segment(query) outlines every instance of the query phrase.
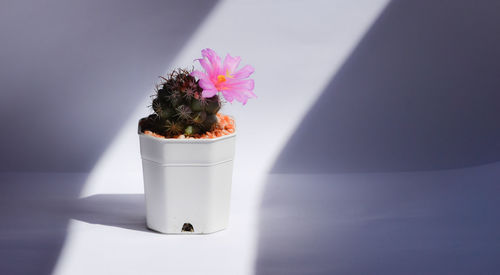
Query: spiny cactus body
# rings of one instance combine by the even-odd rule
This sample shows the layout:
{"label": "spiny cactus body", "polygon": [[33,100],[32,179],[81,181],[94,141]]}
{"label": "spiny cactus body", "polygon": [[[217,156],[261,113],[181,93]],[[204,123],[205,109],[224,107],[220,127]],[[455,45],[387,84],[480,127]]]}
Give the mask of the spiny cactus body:
{"label": "spiny cactus body", "polygon": [[180,69],[173,72],[166,78],[161,77],[163,81],[158,85],[156,94],[153,96],[152,107],[154,113],[141,121],[141,127],[142,131],[148,130],[167,137],[175,137],[182,134],[186,136],[193,136],[197,134],[202,134],[208,131],[215,129],[217,122],[217,113],[221,107],[221,101],[217,95],[210,98],[202,98],[202,89],[199,85],[197,80],[186,70]]}

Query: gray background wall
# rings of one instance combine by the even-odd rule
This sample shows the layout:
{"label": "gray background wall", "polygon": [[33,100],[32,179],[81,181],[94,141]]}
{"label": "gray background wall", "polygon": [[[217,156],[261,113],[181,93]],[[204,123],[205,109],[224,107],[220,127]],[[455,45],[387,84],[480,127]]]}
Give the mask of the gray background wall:
{"label": "gray background wall", "polygon": [[182,46],[213,7],[217,1],[183,1],[179,0],[159,1],[120,1],[116,0],[102,1],[66,1],[58,0],[36,1],[27,0],[15,1],[0,1],[0,117],[4,118],[0,138],[0,171],[67,171],[88,172],[91,168],[138,102],[151,93],[158,76],[163,73]]}
{"label": "gray background wall", "polygon": [[500,1],[392,1],[329,84],[297,129],[278,159],[273,169],[276,173],[376,172],[445,169],[472,166],[500,160]]}
{"label": "gray background wall", "polygon": [[[326,89],[290,141],[274,168],[274,172],[423,170],[471,166],[498,160],[500,155],[500,128],[495,118],[499,116],[500,56],[498,49],[500,45],[499,2],[441,1],[437,3],[424,1],[395,1],[373,27]],[[139,3],[132,1],[2,1],[0,12],[0,35],[2,42],[0,53],[0,114],[5,120],[0,139],[0,171],[89,171],[138,100],[149,94],[158,74],[162,73],[186,40],[214,5],[215,1],[148,1]],[[310,137],[305,134],[310,132],[318,133]]]}

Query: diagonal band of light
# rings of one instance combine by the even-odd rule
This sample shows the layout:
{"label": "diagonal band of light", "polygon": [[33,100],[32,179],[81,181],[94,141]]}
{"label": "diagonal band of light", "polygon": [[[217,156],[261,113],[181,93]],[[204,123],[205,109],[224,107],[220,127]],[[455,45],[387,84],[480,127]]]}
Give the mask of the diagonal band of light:
{"label": "diagonal band of light", "polygon": [[[255,75],[257,99],[250,101],[244,108],[238,104],[224,106],[223,112],[232,114],[237,120],[238,132],[232,195],[232,209],[229,228],[225,231],[209,236],[166,236],[76,221],[72,221],[68,238],[54,274],[94,274],[104,267],[109,273],[136,274],[138,267],[146,274],[177,274],[188,267],[189,273],[220,274],[253,274],[257,230],[256,219],[263,177],[290,136],[303,116],[314,102],[329,80],[352,50],[370,25],[387,4],[387,0],[350,2],[352,1],[227,1],[219,4],[187,44],[171,68],[190,66],[203,48],[210,47],[222,54],[242,55],[242,64],[251,63],[257,70]],[[114,141],[95,166],[81,194],[82,198],[97,194],[131,194],[143,192],[142,175],[136,126],[137,120],[147,114],[148,98],[141,102]]]}

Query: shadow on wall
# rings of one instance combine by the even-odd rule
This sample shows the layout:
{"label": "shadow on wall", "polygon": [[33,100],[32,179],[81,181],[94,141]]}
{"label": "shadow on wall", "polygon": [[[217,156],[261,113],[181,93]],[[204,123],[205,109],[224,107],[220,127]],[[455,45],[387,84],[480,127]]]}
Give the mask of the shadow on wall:
{"label": "shadow on wall", "polygon": [[500,3],[496,1],[395,1],[390,3],[308,113],[278,158],[267,181],[260,210],[256,274],[481,274],[500,274],[498,262],[500,242],[500,225],[497,210],[500,206],[498,179],[500,175],[500,130],[498,122],[500,115]]}
{"label": "shadow on wall", "polygon": [[9,0],[0,2],[0,35],[2,42],[0,53],[0,80],[1,86],[0,115],[4,120],[0,142],[0,171],[89,171],[128,115],[146,95],[150,93],[157,76],[162,73],[197,27],[216,4],[216,0],[204,1],[169,0],[165,1],[89,1],[79,0],[70,2],[61,0],[37,1],[28,0],[19,1]]}
{"label": "shadow on wall", "polygon": [[297,129],[277,160],[272,171],[277,173],[368,172],[428,170],[457,168],[483,164],[500,160],[500,74],[500,1],[471,2],[467,1],[395,1],[389,5],[318,99]]}

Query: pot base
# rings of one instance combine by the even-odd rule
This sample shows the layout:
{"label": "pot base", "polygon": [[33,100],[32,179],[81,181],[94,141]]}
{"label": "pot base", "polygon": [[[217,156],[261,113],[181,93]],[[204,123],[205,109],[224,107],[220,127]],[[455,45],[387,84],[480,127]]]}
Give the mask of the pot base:
{"label": "pot base", "polygon": [[167,235],[207,235],[216,233],[222,231],[226,230],[228,228],[223,228],[215,231],[209,232],[169,232],[162,232],[150,227],[150,226],[146,224],[146,228],[156,233]]}
{"label": "pot base", "polygon": [[181,234],[212,233],[226,228],[228,220],[233,160],[209,166],[162,166],[147,160],[143,160],[143,164],[146,200],[147,218],[148,227],[159,232]]}

